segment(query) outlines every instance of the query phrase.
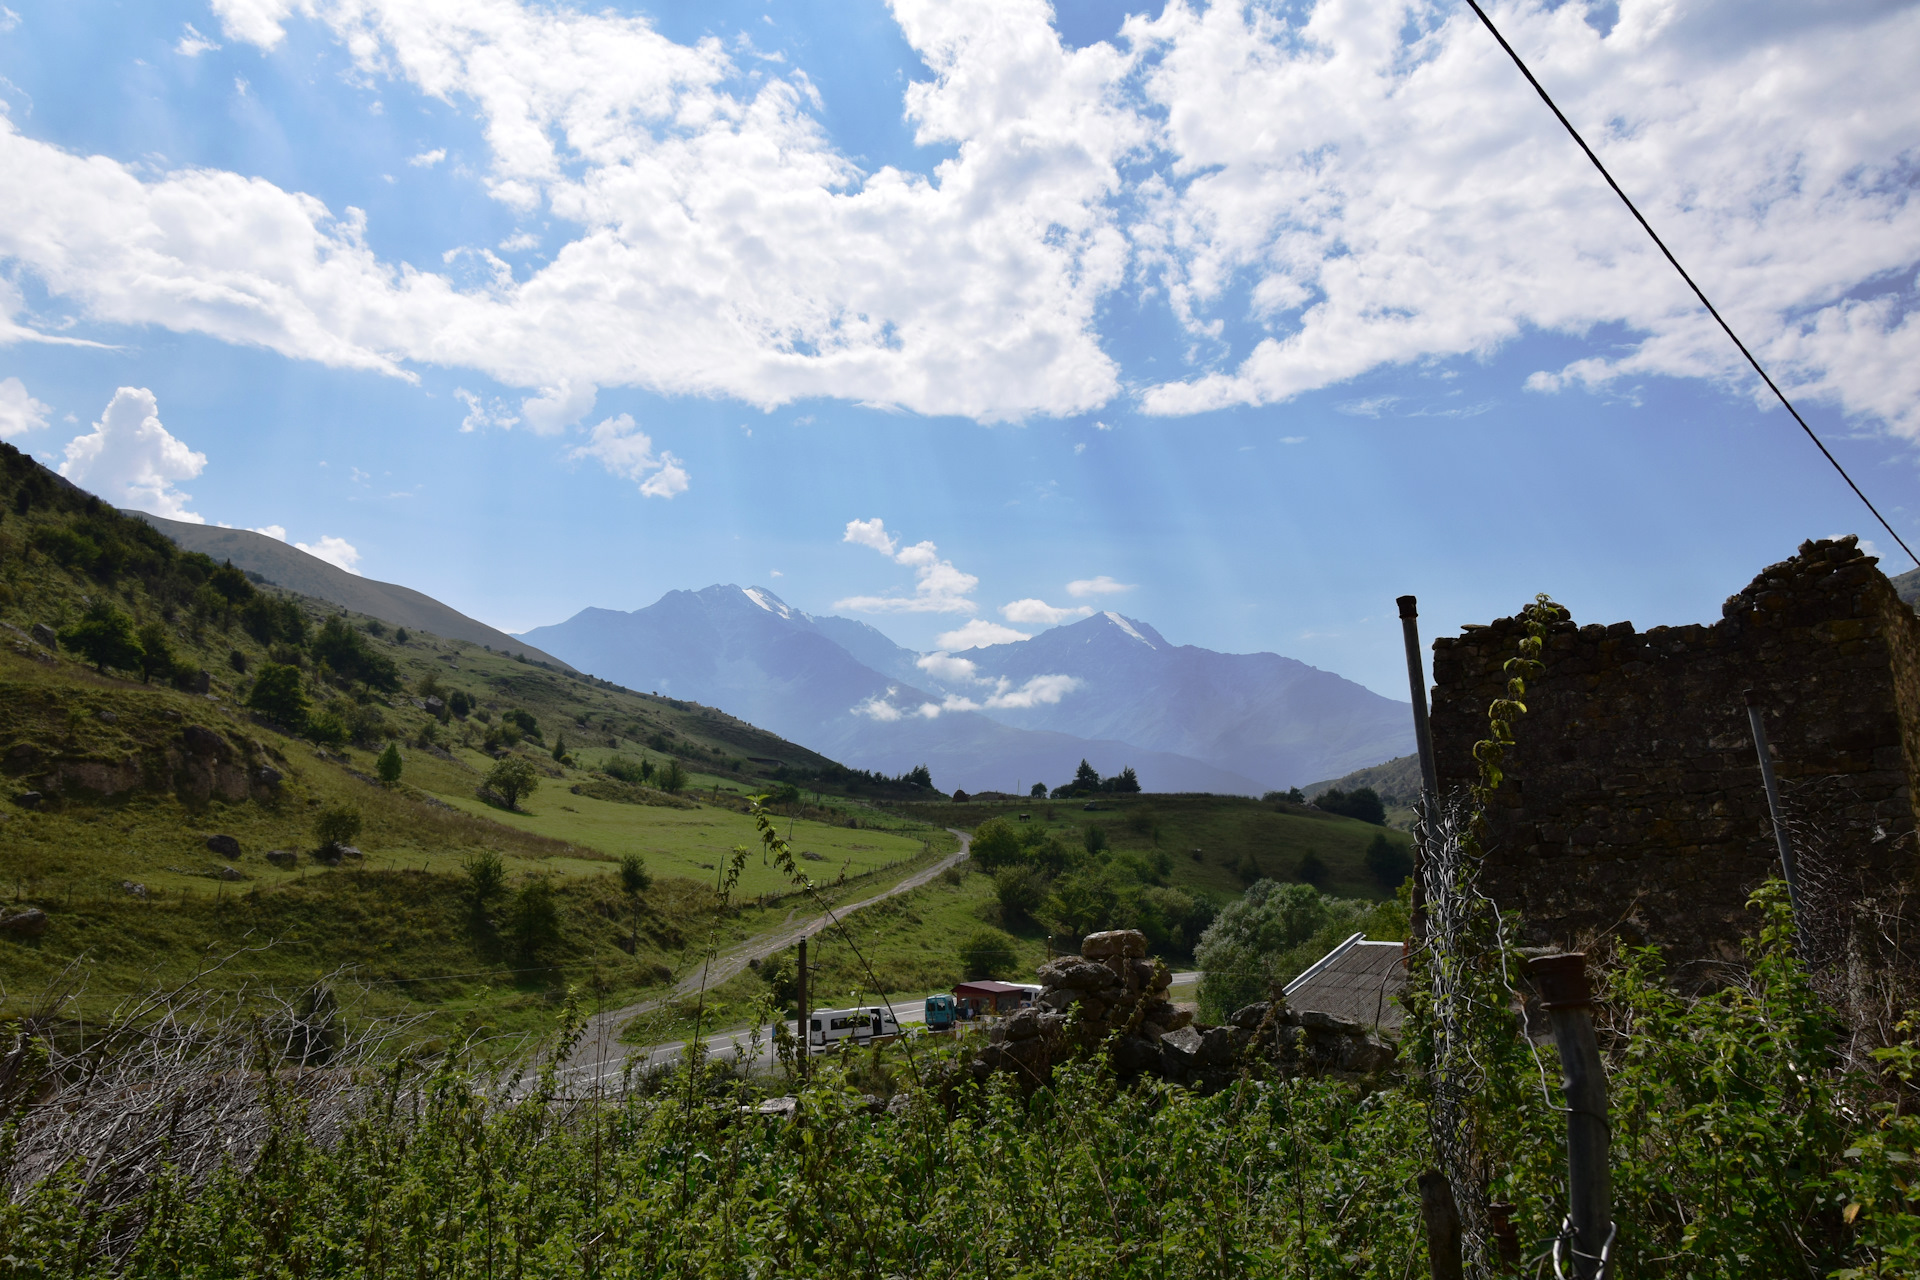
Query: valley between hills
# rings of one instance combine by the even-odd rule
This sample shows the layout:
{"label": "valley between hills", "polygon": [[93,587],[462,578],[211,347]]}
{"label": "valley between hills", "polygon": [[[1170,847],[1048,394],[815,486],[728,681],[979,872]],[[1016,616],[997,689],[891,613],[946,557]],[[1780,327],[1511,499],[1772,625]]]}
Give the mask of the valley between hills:
{"label": "valley between hills", "polygon": [[[625,1030],[630,1044],[679,1034],[693,1010],[664,997],[714,949],[741,946],[833,904],[884,898],[857,917],[863,956],[831,931],[816,940],[819,990],[852,999],[940,990],[980,969],[1020,979],[1079,932],[1117,922],[1146,928],[1166,955],[1187,958],[1212,915],[1257,879],[1304,880],[1345,899],[1384,900],[1393,888],[1367,862],[1382,842],[1404,852],[1406,835],[1285,798],[1154,791],[1065,798],[967,796],[899,755],[890,771],[853,768],[710,703],[625,687],[565,662],[566,645],[529,646],[407,589],[361,580],[256,533],[199,529],[202,544],[237,554],[219,561],[171,541],[160,522],[116,512],[9,449],[0,553],[0,753],[9,794],[0,817],[0,883],[9,916],[36,920],[0,942],[0,979],[10,996],[75,989],[74,1009],[99,1014],[131,997],[189,979],[237,991],[326,986],[363,1018],[415,1018],[421,1043],[541,1034],[570,990],[605,1008],[659,1001],[657,1014]],[[964,863],[897,897],[888,891],[955,852],[955,832],[1024,818],[1024,832],[1059,852],[1056,877],[1023,887]],[[714,985],[703,1004],[708,1025],[734,1022],[780,992],[777,975],[757,965]],[[758,795],[813,885],[805,893],[764,858],[751,804]],[[503,798],[491,781],[507,761],[526,774],[532,790]],[[781,622],[779,602],[718,588],[754,613]],[[751,850],[726,894],[717,891],[736,849]],[[347,837],[322,839],[328,815],[348,815]],[[278,679],[293,693],[284,708],[262,693]]]}

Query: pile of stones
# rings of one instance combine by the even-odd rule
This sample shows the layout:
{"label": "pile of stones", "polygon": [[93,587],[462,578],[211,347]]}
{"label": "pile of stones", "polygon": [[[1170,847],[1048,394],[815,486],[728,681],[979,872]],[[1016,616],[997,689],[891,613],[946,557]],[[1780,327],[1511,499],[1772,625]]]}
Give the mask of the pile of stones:
{"label": "pile of stones", "polygon": [[1117,930],[1088,935],[1079,956],[1058,957],[1038,969],[1044,989],[1031,1005],[989,1028],[988,1043],[970,1064],[973,1078],[983,1081],[997,1072],[1014,1073],[1028,1088],[1049,1080],[1054,1066],[1106,1046],[1123,1079],[1147,1074],[1206,1091],[1223,1087],[1249,1066],[1292,1074],[1333,1074],[1358,1078],[1377,1075],[1391,1067],[1396,1051],[1362,1026],[1321,1013],[1291,1011],[1282,1003],[1256,1003],[1236,1012],[1226,1027],[1195,1026],[1190,1012],[1176,1009],[1166,998],[1170,977],[1164,965],[1146,960],[1146,938],[1136,930]]}

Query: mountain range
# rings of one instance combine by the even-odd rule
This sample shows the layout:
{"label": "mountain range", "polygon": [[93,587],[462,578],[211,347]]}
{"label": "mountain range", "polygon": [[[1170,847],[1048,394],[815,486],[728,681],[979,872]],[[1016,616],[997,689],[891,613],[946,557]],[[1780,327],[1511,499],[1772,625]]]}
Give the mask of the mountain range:
{"label": "mountain range", "polygon": [[1273,653],[1227,654],[1169,642],[1149,624],[1108,611],[1018,642],[956,652],[917,653],[898,645],[867,623],[795,610],[767,588],[714,585],[698,591],[673,591],[632,613],[593,608],[520,637],[583,670],[631,687],[709,703],[855,767],[894,772],[925,762],[942,788],[1009,790],[1066,781],[1082,757],[1108,776],[1131,764],[1148,790],[1253,794],[1336,775],[1408,752],[1413,744],[1408,707],[1335,675]]}

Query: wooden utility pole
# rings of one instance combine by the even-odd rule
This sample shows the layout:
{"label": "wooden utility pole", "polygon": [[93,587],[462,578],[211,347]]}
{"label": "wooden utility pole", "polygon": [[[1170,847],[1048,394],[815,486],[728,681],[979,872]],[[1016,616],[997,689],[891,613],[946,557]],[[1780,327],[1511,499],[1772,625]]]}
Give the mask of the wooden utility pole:
{"label": "wooden utility pole", "polygon": [[803,934],[797,943],[798,963],[796,986],[797,996],[797,1029],[799,1042],[797,1060],[797,1074],[800,1081],[805,1082],[810,1042],[808,1000],[809,990],[807,937]]}
{"label": "wooden utility pole", "polygon": [[1416,862],[1411,891],[1410,936],[1413,945],[1418,947],[1424,940],[1426,911],[1424,878],[1426,858],[1425,842],[1438,818],[1439,797],[1436,760],[1429,723],[1428,690],[1417,619],[1417,597],[1409,594],[1396,599],[1403,626],[1403,638],[1408,669],[1417,754],[1421,771],[1421,794],[1418,809],[1422,824],[1416,833],[1415,850]]}
{"label": "wooden utility pole", "polygon": [[[1611,1199],[1607,1085],[1591,1017],[1591,991],[1583,953],[1568,953],[1531,959],[1528,966],[1550,1019],[1563,1069],[1567,1116],[1569,1210],[1566,1231],[1555,1246],[1555,1269],[1572,1280],[1594,1280],[1604,1273],[1613,1238]],[[1565,1264],[1561,1261],[1562,1250],[1571,1255]]]}

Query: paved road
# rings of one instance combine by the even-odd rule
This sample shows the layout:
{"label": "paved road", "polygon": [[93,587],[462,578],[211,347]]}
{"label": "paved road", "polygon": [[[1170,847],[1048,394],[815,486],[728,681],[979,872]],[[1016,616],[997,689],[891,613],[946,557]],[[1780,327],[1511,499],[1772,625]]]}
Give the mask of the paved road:
{"label": "paved road", "polygon": [[[625,1049],[614,1055],[601,1057],[591,1064],[570,1065],[565,1072],[573,1084],[590,1088],[600,1080],[611,1084],[619,1079],[625,1067],[628,1053],[632,1054],[635,1070],[639,1071],[658,1066],[671,1066],[679,1061],[685,1047],[684,1041],[675,1041],[643,1049]],[[706,1041],[710,1058],[730,1058],[747,1053],[752,1035],[747,1030],[714,1035]],[[895,999],[891,1006],[902,1028],[925,1023],[925,1002],[923,998]],[[1198,971],[1183,971],[1172,974],[1171,985],[1177,998],[1183,994],[1189,998],[1201,975]],[[770,1041],[764,1039],[758,1055],[745,1065],[750,1071],[771,1060]],[[787,1022],[788,1031],[798,1036],[797,1023]]]}
{"label": "paved road", "polygon": [[[560,1075],[566,1082],[590,1084],[597,1080],[618,1078],[633,1048],[618,1041],[620,1032],[630,1020],[673,1002],[696,998],[703,987],[718,987],[745,969],[750,961],[770,956],[831,925],[831,918],[824,914],[794,924],[790,922],[773,933],[759,935],[728,951],[716,954],[710,965],[698,966],[664,995],[597,1015],[589,1020],[580,1041]],[[950,828],[961,844],[958,852],[872,897],[834,909],[834,918],[840,918],[924,885],[969,856],[972,835]],[[746,1033],[712,1038],[709,1042],[715,1052],[730,1051],[735,1043],[745,1044]],[[682,1046],[677,1043],[646,1050],[646,1062],[677,1056]],[[916,1009],[915,1020],[924,1020],[923,1001],[894,1005],[903,1023],[907,1008]]]}

